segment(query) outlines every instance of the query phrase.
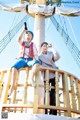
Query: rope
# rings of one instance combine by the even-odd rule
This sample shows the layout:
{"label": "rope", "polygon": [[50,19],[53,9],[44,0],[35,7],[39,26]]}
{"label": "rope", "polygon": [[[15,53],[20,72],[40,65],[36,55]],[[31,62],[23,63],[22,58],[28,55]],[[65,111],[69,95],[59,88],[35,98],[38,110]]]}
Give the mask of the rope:
{"label": "rope", "polygon": [[[78,47],[79,47],[79,44],[75,34],[70,21],[69,18],[67,18],[69,25],[71,29],[73,35]],[[63,3],[62,6],[64,7]]]}
{"label": "rope", "polygon": [[9,30],[10,31],[6,34],[8,35],[4,35],[6,36],[0,41],[0,54],[2,52],[12,39],[17,33],[24,24],[22,24],[26,21],[28,21],[26,20],[30,17],[28,15],[24,17],[13,29]]}
{"label": "rope", "polygon": [[51,17],[50,18],[52,22],[56,28],[57,30],[61,35],[64,39],[64,41],[66,45],[71,53],[73,57],[76,61],[77,64],[80,68],[80,51],[73,42],[69,36],[65,31],[60,25],[54,17],[53,16]]}

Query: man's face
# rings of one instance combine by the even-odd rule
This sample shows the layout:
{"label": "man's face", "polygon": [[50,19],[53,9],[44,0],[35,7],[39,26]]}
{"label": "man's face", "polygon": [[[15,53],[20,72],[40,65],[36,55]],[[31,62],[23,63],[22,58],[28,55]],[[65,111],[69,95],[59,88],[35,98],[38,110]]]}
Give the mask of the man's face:
{"label": "man's face", "polygon": [[43,44],[42,48],[41,46],[42,53],[44,53],[44,55],[47,51],[47,47],[48,49],[47,44]]}
{"label": "man's face", "polygon": [[28,42],[32,40],[32,34],[29,32],[28,31],[25,35],[25,40]]}

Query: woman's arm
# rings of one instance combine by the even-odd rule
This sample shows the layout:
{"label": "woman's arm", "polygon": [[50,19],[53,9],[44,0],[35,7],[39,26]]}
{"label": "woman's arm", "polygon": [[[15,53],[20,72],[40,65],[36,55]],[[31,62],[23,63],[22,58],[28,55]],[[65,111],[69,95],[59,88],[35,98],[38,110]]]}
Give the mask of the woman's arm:
{"label": "woman's arm", "polygon": [[24,28],[20,35],[18,39],[18,43],[20,44],[20,42],[23,36],[26,31]]}
{"label": "woman's arm", "polygon": [[34,59],[38,60],[39,59],[38,56],[38,51],[36,46],[35,43],[33,48],[34,50]]}

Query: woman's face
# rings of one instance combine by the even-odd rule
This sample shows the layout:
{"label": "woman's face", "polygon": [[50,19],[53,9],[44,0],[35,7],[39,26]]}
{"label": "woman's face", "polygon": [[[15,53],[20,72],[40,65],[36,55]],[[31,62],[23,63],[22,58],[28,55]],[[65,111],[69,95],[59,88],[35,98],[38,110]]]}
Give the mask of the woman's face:
{"label": "woman's face", "polygon": [[41,47],[42,53],[46,54],[47,50],[48,49],[47,44],[45,44]]}
{"label": "woman's face", "polygon": [[25,35],[25,40],[28,42],[32,40],[32,34],[29,32],[28,31]]}

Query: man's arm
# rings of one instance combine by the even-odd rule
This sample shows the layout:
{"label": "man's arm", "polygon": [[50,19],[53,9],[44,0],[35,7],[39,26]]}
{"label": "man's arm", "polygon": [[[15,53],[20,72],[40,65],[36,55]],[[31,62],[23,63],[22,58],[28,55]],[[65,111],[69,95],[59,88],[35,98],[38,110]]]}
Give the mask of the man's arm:
{"label": "man's arm", "polygon": [[56,61],[60,59],[60,54],[53,48],[55,47],[52,47],[52,51],[54,55],[53,56],[53,60]]}
{"label": "man's arm", "polygon": [[54,55],[54,61],[56,61],[60,59],[60,56],[58,52],[56,50],[56,53]]}

